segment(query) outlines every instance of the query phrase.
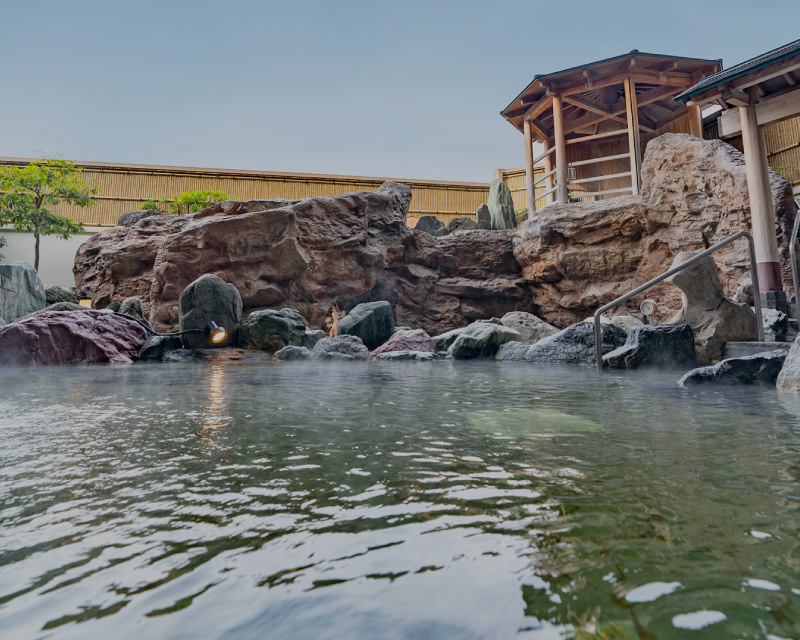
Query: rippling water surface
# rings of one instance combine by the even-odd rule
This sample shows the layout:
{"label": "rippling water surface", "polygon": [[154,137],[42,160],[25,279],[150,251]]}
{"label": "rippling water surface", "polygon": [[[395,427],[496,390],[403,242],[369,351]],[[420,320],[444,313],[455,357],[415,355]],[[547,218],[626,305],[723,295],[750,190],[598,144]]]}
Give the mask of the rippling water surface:
{"label": "rippling water surface", "polygon": [[501,639],[506,638],[800,638],[800,402],[773,389],[680,390],[673,374],[596,374],[592,367],[553,368],[511,363],[431,363],[378,363],[175,364],[159,366],[48,368],[0,371],[0,636],[4,638],[343,638]]}

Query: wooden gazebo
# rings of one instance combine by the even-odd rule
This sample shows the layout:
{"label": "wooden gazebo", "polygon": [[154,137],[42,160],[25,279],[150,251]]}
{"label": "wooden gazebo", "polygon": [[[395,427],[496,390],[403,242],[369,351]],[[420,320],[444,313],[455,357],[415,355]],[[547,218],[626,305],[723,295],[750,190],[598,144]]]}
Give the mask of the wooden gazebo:
{"label": "wooden gazebo", "polygon": [[[500,114],[525,135],[527,204],[529,215],[550,203],[565,203],[572,199],[597,199],[640,192],[641,160],[644,148],[651,138],[666,132],[686,132],[702,138],[702,120],[699,108],[675,102],[674,97],[706,76],[721,70],[721,61],[687,58],[644,53],[634,50],[627,54],[545,75],[538,75]],[[543,160],[545,165],[544,174],[534,183],[534,166]],[[545,152],[534,159],[532,144],[536,141],[544,143]],[[545,192],[536,196],[535,186],[546,180]]]}
{"label": "wooden gazebo", "polygon": [[718,104],[724,109],[717,122],[720,137],[725,138],[741,135],[746,164],[752,227],[759,283],[764,305],[785,310],[786,302],[781,279],[775,222],[765,145],[762,127],[800,115],[800,40],[796,40],[704,79],[676,97],[694,110],[710,104]]}

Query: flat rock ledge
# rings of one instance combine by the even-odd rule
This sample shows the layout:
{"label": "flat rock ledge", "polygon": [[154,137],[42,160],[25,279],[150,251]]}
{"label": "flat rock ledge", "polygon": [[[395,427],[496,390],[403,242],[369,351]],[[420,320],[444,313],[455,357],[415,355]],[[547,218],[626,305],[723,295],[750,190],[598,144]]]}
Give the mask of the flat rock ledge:
{"label": "flat rock ledge", "polygon": [[698,368],[688,372],[679,380],[678,384],[683,387],[709,383],[726,385],[753,384],[775,385],[787,355],[785,351],[775,350],[737,358],[726,359],[714,365]]}

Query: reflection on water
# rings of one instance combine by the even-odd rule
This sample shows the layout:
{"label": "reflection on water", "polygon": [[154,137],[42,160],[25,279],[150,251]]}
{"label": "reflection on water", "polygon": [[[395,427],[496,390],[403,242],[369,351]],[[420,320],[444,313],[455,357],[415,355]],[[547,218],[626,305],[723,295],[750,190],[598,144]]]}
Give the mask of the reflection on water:
{"label": "reflection on water", "polygon": [[9,638],[563,638],[792,638],[800,636],[800,513],[800,428],[798,400],[767,389],[687,392],[674,385],[674,375],[641,376],[612,373],[599,379],[591,367],[551,368],[512,363],[438,363],[349,363],[349,367],[306,363],[60,368],[0,372],[0,434],[0,627]]}

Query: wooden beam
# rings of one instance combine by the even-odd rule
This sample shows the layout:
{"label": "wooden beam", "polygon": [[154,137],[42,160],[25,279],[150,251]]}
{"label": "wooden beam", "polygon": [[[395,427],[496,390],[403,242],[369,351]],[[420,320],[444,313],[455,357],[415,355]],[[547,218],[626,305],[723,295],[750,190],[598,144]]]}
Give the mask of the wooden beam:
{"label": "wooden beam", "polygon": [[[756,121],[758,126],[762,126],[783,120],[800,114],[800,88],[774,98],[767,99],[754,106]],[[742,130],[740,109],[732,109],[721,114],[718,119],[719,137],[726,138],[740,134]]]}
{"label": "wooden beam", "polygon": [[526,121],[530,127],[532,134],[536,135],[540,141],[545,141],[548,137],[547,133],[542,129],[535,123],[531,121]]}
{"label": "wooden beam", "polygon": [[[548,175],[546,185],[549,196],[548,199],[548,203],[554,202],[555,198],[555,183],[553,161],[552,162],[553,153],[548,153],[545,159],[545,173]],[[548,138],[544,142],[546,152],[549,152],[553,150],[554,146]]]}
{"label": "wooden beam", "polygon": [[744,91],[730,87],[725,87],[722,91],[722,99],[728,103],[740,107],[747,106],[751,103],[750,96]]}
{"label": "wooden beam", "polygon": [[533,164],[532,135],[530,122],[526,120],[524,124],[525,158],[526,162],[525,166],[526,186],[526,204],[528,213],[527,218],[531,220],[535,211],[534,186],[534,168]]}
{"label": "wooden beam", "polygon": [[553,94],[554,133],[556,152],[556,172],[557,202],[560,204],[566,203],[568,199],[567,174],[567,164],[562,99],[561,95]]}
{"label": "wooden beam", "polygon": [[701,139],[703,138],[703,127],[701,110],[699,106],[694,106],[688,108],[689,122],[689,133],[694,136]]}
{"label": "wooden beam", "polygon": [[693,84],[691,75],[686,73],[681,73],[670,71],[656,72],[645,70],[632,70],[629,77],[636,82],[660,85],[665,85],[689,88]]}
{"label": "wooden beam", "polygon": [[530,122],[552,107],[552,96],[544,96],[526,111],[523,119]]}
{"label": "wooden beam", "polygon": [[608,106],[601,103],[574,95],[572,96],[565,96],[564,101],[589,112],[605,116],[605,118],[626,124],[626,120],[623,118],[613,114]]}
{"label": "wooden beam", "polygon": [[628,133],[632,189],[633,195],[639,195],[641,190],[641,143],[639,131],[639,127],[638,106],[636,98],[635,81],[629,77],[624,83],[628,126]]}
{"label": "wooden beam", "polygon": [[794,87],[797,83],[797,82],[792,74],[793,73],[788,72],[783,74],[784,78],[789,85]]}

